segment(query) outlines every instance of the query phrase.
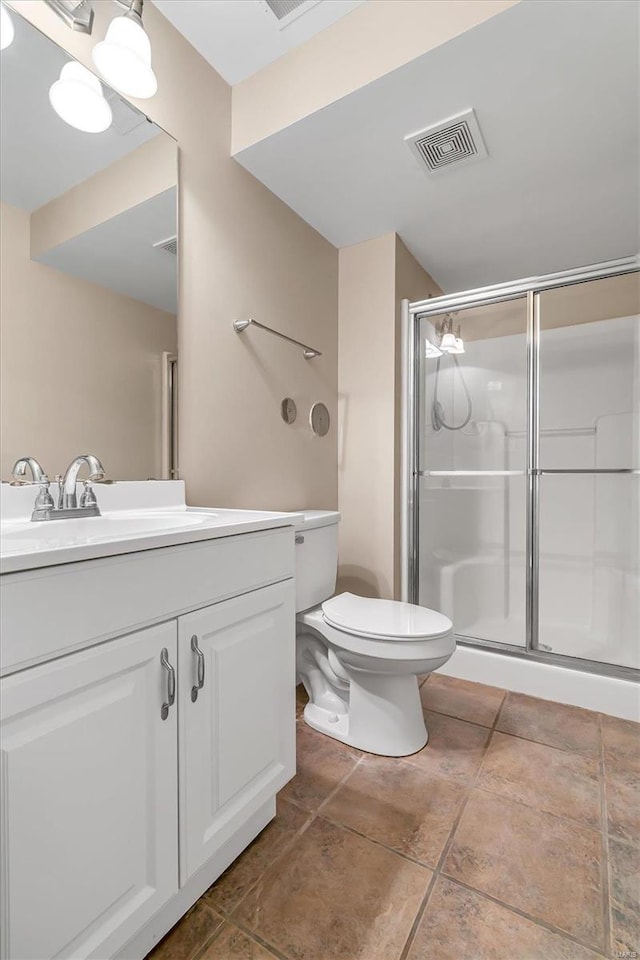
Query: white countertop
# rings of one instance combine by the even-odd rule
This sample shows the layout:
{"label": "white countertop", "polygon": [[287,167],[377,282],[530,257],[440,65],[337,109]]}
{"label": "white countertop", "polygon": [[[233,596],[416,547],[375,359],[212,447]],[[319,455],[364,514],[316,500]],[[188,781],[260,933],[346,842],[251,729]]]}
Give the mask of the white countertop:
{"label": "white countertop", "polygon": [[189,507],[184,504],[184,483],[180,481],[131,481],[94,487],[103,516],[85,518],[32,522],[30,518],[37,488],[30,486],[17,488],[3,483],[0,490],[0,573],[4,574],[140,551],[166,547],[298,524],[303,519],[300,513]]}

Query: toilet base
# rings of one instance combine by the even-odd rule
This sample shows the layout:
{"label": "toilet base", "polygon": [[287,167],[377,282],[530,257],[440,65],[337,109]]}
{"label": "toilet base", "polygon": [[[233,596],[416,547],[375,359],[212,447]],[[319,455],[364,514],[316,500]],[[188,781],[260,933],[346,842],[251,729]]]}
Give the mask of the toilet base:
{"label": "toilet base", "polygon": [[346,672],[349,676],[349,703],[347,712],[336,713],[311,701],[306,705],[303,716],[306,723],[314,729],[360,750],[383,756],[406,756],[417,752],[424,747],[428,739],[416,676],[390,676],[346,668]]}

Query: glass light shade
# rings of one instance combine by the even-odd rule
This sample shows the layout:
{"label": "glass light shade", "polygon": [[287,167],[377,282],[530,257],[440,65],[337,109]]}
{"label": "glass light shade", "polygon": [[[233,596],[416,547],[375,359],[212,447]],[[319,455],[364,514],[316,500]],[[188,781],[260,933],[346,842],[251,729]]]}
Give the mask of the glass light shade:
{"label": "glass light shade", "polygon": [[112,123],[112,111],[104,96],[101,82],[86,68],[73,60],[63,65],[59,80],[52,85],[49,91],[50,103],[57,114],[69,125],[83,132],[94,133],[104,132]]}
{"label": "glass light shade", "polygon": [[10,45],[14,38],[14,28],[12,20],[4,6],[0,4],[0,50],[4,50]]}
{"label": "glass light shade", "polygon": [[448,353],[454,352],[456,349],[456,336],[452,333],[447,333],[443,335],[442,340],[440,346],[441,351]]}
{"label": "glass light shade", "polygon": [[425,347],[425,357],[428,359],[434,359],[438,357],[442,356],[442,351],[436,346],[428,340],[426,340]]}
{"label": "glass light shade", "polygon": [[140,99],[151,98],[157,92],[157,81],[151,66],[151,47],[148,37],[140,24],[126,17],[118,17],[110,23],[104,40],[93,47],[92,56],[95,66],[108,83],[121,93]]}
{"label": "glass light shade", "polygon": [[451,354],[464,354],[465,352],[464,343],[461,337],[455,337],[455,344],[454,348],[450,349],[449,352]]}

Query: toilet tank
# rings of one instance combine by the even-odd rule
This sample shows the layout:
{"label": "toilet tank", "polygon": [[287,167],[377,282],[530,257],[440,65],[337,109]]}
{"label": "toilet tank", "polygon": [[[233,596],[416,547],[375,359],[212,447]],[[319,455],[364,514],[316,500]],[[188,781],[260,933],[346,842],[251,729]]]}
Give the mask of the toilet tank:
{"label": "toilet tank", "polygon": [[334,511],[316,511],[303,511],[304,520],[296,526],[296,545],[295,549],[296,567],[296,612],[301,612],[319,604],[334,594],[337,570],[337,545],[339,513]]}

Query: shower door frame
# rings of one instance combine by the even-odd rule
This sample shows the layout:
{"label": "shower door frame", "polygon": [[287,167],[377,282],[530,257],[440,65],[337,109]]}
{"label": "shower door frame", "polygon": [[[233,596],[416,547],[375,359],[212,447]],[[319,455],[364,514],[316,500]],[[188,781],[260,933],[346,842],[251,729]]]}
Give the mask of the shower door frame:
{"label": "shower door frame", "polygon": [[[417,404],[420,369],[420,320],[434,315],[526,297],[527,319],[527,462],[525,471],[500,471],[500,474],[525,476],[527,480],[526,513],[526,636],[524,645],[507,644],[485,639],[456,635],[457,641],[466,646],[485,648],[508,655],[545,663],[562,665],[579,671],[636,680],[640,679],[640,670],[632,667],[595,661],[539,649],[539,488],[541,475],[602,474],[640,474],[640,469],[541,469],[539,465],[539,403],[540,293],[547,290],[640,271],[640,257],[630,257],[561,272],[504,283],[414,302],[402,301],[402,425],[401,531],[402,600],[419,603],[419,485],[424,472],[419,470],[420,419]],[[469,471],[449,471],[450,475],[463,474]],[[476,471],[481,475],[497,471]]]}

